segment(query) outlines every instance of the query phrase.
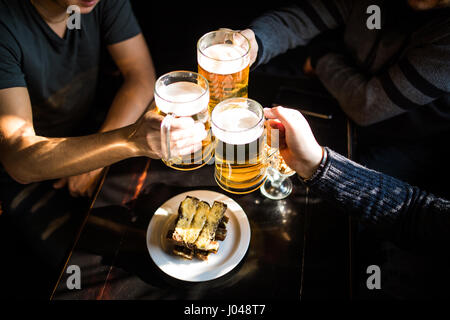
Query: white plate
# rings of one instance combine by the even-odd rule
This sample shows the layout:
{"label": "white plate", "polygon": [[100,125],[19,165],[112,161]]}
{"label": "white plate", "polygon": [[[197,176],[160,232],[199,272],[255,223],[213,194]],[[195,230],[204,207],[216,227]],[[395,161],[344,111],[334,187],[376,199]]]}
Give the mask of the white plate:
{"label": "white plate", "polygon": [[[232,199],[222,194],[216,192],[205,190],[196,190],[183,193],[173,197],[164,203],[161,207],[157,209],[149,224],[147,231],[147,246],[151,257],[157,266],[164,272],[172,277],[181,280],[193,282],[198,282],[211,280],[222,276],[229,272],[238,265],[245,255],[249,245],[251,232],[249,222],[246,215],[241,207]],[[176,218],[178,214],[178,208],[180,203],[187,195],[192,196],[207,202],[212,205],[214,201],[219,201],[227,204],[227,210],[225,214],[230,218],[227,224],[227,235],[224,241],[219,241],[219,251],[215,254],[210,254],[207,261],[203,261],[194,257],[191,261],[175,255],[171,252],[173,247],[166,239],[167,231],[173,227]]]}

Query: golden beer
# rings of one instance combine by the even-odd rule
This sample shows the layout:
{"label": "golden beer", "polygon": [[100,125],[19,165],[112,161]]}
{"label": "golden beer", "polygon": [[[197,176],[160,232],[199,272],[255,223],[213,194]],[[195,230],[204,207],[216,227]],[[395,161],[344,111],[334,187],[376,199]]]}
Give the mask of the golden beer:
{"label": "golden beer", "polygon": [[[169,155],[163,156],[163,162],[170,167],[179,170],[193,170],[202,167],[211,160],[213,148],[212,139],[210,117],[208,109],[209,95],[208,85],[206,79],[200,75],[196,73],[185,71],[175,71],[162,76],[157,81],[155,87],[155,94],[156,112],[165,117],[162,126],[166,136],[162,138],[163,151],[165,148]],[[177,154],[176,147],[170,145],[170,118],[177,117],[189,117],[193,119],[195,124],[201,124],[207,132],[206,138],[202,140],[201,148],[189,154],[181,156]]]}
{"label": "golden beer", "polygon": [[215,155],[215,177],[216,181],[220,187],[229,192],[242,194],[251,192],[259,188],[264,182],[266,177],[267,161],[267,156],[265,152],[265,137],[263,108],[255,101],[244,98],[232,98],[219,103],[214,109],[212,113],[212,130],[216,140]]}
{"label": "golden beer", "polygon": [[243,35],[238,32],[227,30],[219,30],[208,33],[199,40],[197,48],[198,72],[208,80],[210,89],[210,100],[209,107],[211,112],[218,103],[226,99],[234,97],[248,97],[248,91],[249,70],[250,58],[250,43]]}

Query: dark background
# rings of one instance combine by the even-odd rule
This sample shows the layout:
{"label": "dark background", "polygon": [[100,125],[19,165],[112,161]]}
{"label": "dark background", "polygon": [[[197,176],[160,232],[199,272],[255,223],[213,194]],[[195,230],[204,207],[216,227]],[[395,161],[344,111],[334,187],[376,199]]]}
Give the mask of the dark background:
{"label": "dark background", "polygon": [[[246,29],[252,20],[268,10],[277,8],[289,2],[281,1],[274,3],[256,3],[228,2],[220,6],[214,3],[185,2],[180,4],[172,1],[160,2],[156,3],[148,0],[130,0],[136,16],[149,47],[156,70],[157,76],[176,70],[188,70],[197,71],[196,46],[198,39],[204,34],[222,27],[234,29]],[[59,206],[72,209],[74,218],[69,222],[58,232],[65,234],[57,244],[59,249],[58,254],[46,252],[42,254],[42,248],[36,248],[39,244],[29,245],[35,242],[31,236],[29,230],[16,230],[7,223],[5,215],[0,220],[0,252],[2,256],[0,266],[0,298],[37,299],[48,300],[65,261],[88,208],[89,204],[87,199],[71,199],[65,190],[60,190],[56,197],[58,201],[52,204],[55,208],[47,209],[49,215],[57,214]],[[99,118],[106,113],[114,96],[122,81],[108,53],[104,50],[102,58],[102,64],[105,68],[100,76],[100,87],[98,91],[99,107]],[[31,226],[32,229],[39,229],[41,226]]]}
{"label": "dark background", "polygon": [[205,33],[221,28],[229,28],[239,30],[247,28],[251,21],[268,10],[280,7],[287,4],[287,1],[266,2],[256,2],[252,3],[239,1],[225,2],[220,6],[215,2],[207,2],[203,3],[188,1],[180,3],[170,1],[158,2],[157,6],[153,7],[153,2],[146,0],[131,0],[134,11],[150,49],[158,76],[170,71],[179,70],[197,70],[196,53],[197,40]]}
{"label": "dark background", "polygon": [[[216,1],[203,3],[190,1],[179,3],[173,1],[157,2],[146,0],[130,0],[149,47],[158,76],[170,71],[179,70],[197,70],[196,53],[196,45],[199,38],[205,33],[223,27],[240,30],[247,28],[252,20],[269,10],[281,7],[289,3],[289,1],[266,2],[256,2],[252,3],[239,1],[225,2],[220,7]],[[0,297],[17,298],[48,299],[62,266],[58,266],[55,271],[48,267],[45,257],[33,257],[26,243],[21,243],[22,238],[21,234],[14,234],[16,230],[5,230],[8,226],[0,224],[0,249],[3,259],[0,264],[0,280],[1,288]],[[320,280],[327,281],[332,278],[335,274],[320,274],[316,277],[307,276],[306,285],[316,289],[312,297],[319,298],[325,297],[326,293],[320,291]],[[111,84],[117,88],[120,82],[105,76],[102,80],[103,106],[110,107],[108,101],[114,97]],[[261,88],[266,79],[253,77],[250,86]],[[264,95],[268,101],[257,100],[264,104],[272,102],[271,97],[275,95],[265,90]],[[316,249],[313,253],[317,256],[315,261],[321,261],[322,251]],[[302,62],[296,54],[294,63],[302,67]],[[326,130],[314,130],[320,143],[320,132],[326,132]],[[79,221],[72,224],[72,231],[77,231]],[[106,63],[110,60],[106,52],[102,62]],[[87,207],[80,211],[80,219],[86,213]],[[315,241],[328,245],[323,237]],[[336,238],[328,232],[328,237],[336,243]],[[328,229],[314,234],[319,235],[327,234]],[[67,243],[67,251],[71,249],[72,243]],[[271,83],[270,87],[276,87],[276,83]],[[316,224],[326,228],[327,224]],[[345,242],[347,238],[337,239]],[[318,265],[311,264],[316,270]],[[66,202],[64,207],[71,207]],[[255,96],[252,90],[251,97]],[[347,267],[341,263],[342,268]],[[65,201],[61,196],[60,201]],[[58,260],[55,256],[51,258]],[[330,285],[326,283],[325,287]]]}

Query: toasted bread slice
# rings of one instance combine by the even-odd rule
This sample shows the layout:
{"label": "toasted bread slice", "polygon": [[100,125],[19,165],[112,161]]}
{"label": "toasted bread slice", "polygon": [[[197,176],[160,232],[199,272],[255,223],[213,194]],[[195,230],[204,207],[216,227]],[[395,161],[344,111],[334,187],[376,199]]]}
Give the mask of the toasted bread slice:
{"label": "toasted bread slice", "polygon": [[197,206],[196,214],[195,215],[188,230],[185,231],[185,235],[184,240],[186,244],[190,247],[194,246],[196,241],[205,225],[207,217],[211,208],[207,202],[200,201]]}
{"label": "toasted bread slice", "polygon": [[197,207],[200,200],[194,197],[187,196],[181,203],[179,207],[178,214],[178,218],[173,235],[174,240],[179,242],[183,242],[187,243],[186,240],[187,234],[186,234],[190,227],[192,221],[197,211]]}
{"label": "toasted bread slice", "polygon": [[186,259],[192,260],[192,259],[194,256],[194,251],[183,246],[175,246],[173,249],[173,253],[177,255],[181,256]]}
{"label": "toasted bread slice", "polygon": [[178,217],[175,226],[175,230],[169,230],[166,237],[174,244],[173,253],[191,260],[194,256],[202,260],[207,260],[210,252],[215,253],[219,250],[219,242],[216,240],[224,240],[227,234],[226,225],[228,218],[224,215],[227,209],[226,204],[216,201],[211,208],[207,202],[205,202],[193,197],[187,196],[180,204],[178,212]]}
{"label": "toasted bread slice", "polygon": [[215,201],[212,206],[207,215],[206,219],[205,224],[198,237],[195,243],[195,247],[199,250],[217,252],[219,245],[217,241],[215,241],[215,235],[217,228],[219,224],[222,220],[225,213],[227,209],[227,205],[221,202]]}

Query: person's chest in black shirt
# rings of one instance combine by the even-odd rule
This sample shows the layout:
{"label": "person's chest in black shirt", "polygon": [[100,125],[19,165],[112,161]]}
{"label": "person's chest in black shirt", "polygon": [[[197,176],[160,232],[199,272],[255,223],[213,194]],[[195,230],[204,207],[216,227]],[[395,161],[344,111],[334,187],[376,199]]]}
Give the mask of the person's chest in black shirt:
{"label": "person's chest in black shirt", "polygon": [[67,132],[76,132],[75,126],[83,120],[90,112],[95,96],[100,59],[101,40],[100,21],[96,10],[88,14],[80,16],[81,22],[80,29],[67,29],[62,39],[44,20],[37,12],[35,8],[29,3],[25,14],[29,23],[18,30],[16,36],[20,44],[22,51],[23,70],[25,75],[33,109],[33,118],[36,131],[48,135],[58,135],[53,128],[65,128]]}

